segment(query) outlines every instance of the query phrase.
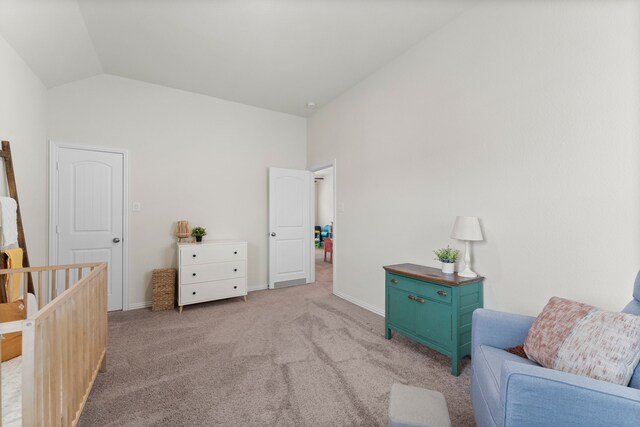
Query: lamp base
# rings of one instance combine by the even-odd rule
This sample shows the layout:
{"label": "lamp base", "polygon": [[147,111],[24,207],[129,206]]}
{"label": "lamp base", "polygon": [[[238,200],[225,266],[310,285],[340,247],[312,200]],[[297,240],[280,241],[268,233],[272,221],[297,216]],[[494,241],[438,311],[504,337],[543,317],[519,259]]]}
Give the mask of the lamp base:
{"label": "lamp base", "polygon": [[464,271],[458,272],[458,277],[474,278],[479,276],[474,272],[467,266],[466,265]]}
{"label": "lamp base", "polygon": [[461,272],[457,272],[459,277],[472,278],[479,277],[476,273],[471,270],[470,266],[471,262],[470,251],[470,241],[465,241],[465,249],[464,264],[465,264],[464,268]]}

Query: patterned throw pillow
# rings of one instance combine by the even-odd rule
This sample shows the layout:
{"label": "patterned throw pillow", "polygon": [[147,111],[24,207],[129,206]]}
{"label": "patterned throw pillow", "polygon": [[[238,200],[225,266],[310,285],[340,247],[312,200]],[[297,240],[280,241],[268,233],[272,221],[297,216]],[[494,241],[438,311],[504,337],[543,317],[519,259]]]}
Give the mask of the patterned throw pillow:
{"label": "patterned throw pillow", "polygon": [[603,311],[592,306],[557,297],[552,297],[532,325],[524,344],[524,349],[528,358],[545,367],[627,386],[640,359],[640,316],[623,313]]}

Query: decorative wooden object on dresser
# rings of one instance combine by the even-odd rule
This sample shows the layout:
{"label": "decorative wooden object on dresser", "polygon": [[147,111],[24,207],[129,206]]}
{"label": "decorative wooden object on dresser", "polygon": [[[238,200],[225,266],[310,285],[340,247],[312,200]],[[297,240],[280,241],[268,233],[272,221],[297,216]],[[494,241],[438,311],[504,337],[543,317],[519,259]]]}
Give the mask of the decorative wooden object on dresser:
{"label": "decorative wooden object on dresser", "polygon": [[472,314],[475,309],[483,307],[483,277],[467,278],[460,277],[456,274],[444,274],[439,269],[412,264],[400,264],[383,267],[386,271],[385,298],[385,339],[391,339],[391,329],[451,358],[451,374],[459,376],[459,362],[461,358],[471,353],[471,330]]}
{"label": "decorative wooden object on dresser", "polygon": [[180,313],[185,305],[242,296],[246,302],[247,294],[247,242],[243,241],[221,240],[214,240],[201,243],[178,243],[178,264],[179,268],[178,281],[178,302]]}

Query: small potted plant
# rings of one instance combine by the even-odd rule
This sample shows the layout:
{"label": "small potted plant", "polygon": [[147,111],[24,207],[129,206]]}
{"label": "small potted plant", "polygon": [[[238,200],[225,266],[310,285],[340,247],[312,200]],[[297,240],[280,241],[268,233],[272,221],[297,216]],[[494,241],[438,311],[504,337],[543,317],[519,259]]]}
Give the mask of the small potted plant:
{"label": "small potted plant", "polygon": [[454,274],[454,267],[459,255],[459,250],[451,248],[448,245],[446,248],[442,248],[434,251],[435,254],[438,260],[442,262],[442,272],[446,274]]}
{"label": "small potted plant", "polygon": [[202,227],[196,227],[191,230],[191,236],[196,238],[196,242],[202,242],[202,238],[207,234],[206,229]]}

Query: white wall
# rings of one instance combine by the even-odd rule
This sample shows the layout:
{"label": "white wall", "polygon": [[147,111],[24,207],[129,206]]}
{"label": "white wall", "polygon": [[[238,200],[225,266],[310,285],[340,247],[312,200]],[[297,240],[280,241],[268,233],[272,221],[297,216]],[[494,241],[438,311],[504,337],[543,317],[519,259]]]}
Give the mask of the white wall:
{"label": "white wall", "polygon": [[315,183],[316,195],[316,218],[315,225],[318,225],[322,227],[333,222],[334,210],[334,202],[333,191],[334,187],[333,182],[333,168],[327,168],[328,174],[324,170],[322,175],[316,174],[316,176],[321,176],[324,180],[320,180]]}
{"label": "white wall", "polygon": [[340,166],[337,177],[337,200],[346,208],[338,216],[340,239],[337,291],[382,310],[384,306],[383,265],[408,262],[437,266],[432,250],[449,244],[462,249],[464,244],[448,238],[456,215],[480,216],[487,241],[474,245],[474,268],[485,277],[485,307],[536,315],[551,295],[560,295],[618,311],[631,297],[633,279],[640,266],[640,10],[637,1],[565,1],[487,1],[479,4],[311,116],[308,123],[308,164],[318,164],[336,158]]}
{"label": "white wall", "polygon": [[143,211],[130,213],[130,302],[135,307],[151,299],[151,272],[154,268],[176,266],[174,232],[175,220],[186,219],[192,226],[205,226],[208,232],[207,238],[234,238],[247,240],[249,244],[249,287],[267,286],[267,168],[271,166],[304,169],[306,160],[306,121],[302,118],[109,75],[101,75],[52,89],[48,95],[48,134],[52,140],[69,143],[127,148],[130,156],[130,202],[140,201]]}
{"label": "white wall", "polygon": [[[0,35],[0,139],[10,141],[25,234],[31,265],[46,265],[48,243],[47,166],[46,111],[46,88],[10,45]],[[0,194],[7,195],[6,176],[4,168],[0,162]]]}

